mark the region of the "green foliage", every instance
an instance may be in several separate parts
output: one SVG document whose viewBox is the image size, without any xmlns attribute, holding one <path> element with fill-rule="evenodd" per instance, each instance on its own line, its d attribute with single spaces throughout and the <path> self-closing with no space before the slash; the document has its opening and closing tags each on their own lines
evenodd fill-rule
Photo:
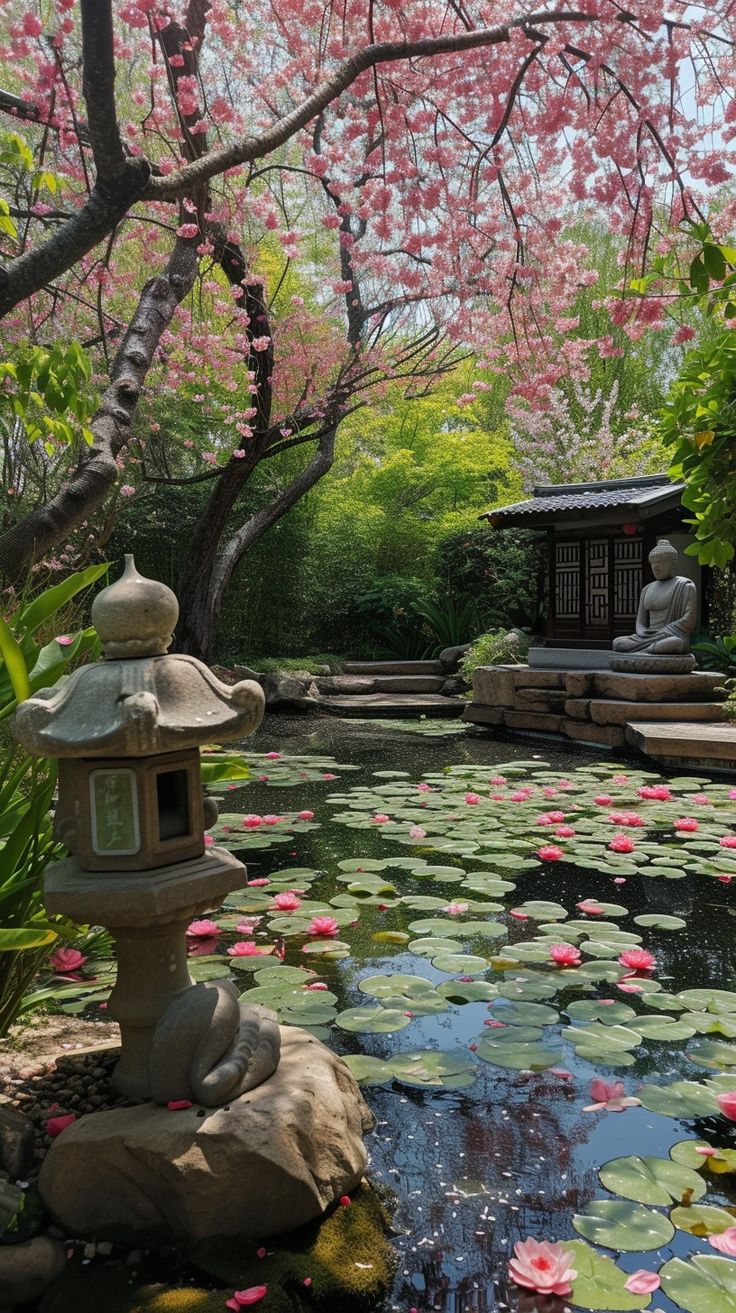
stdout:
<svg viewBox="0 0 736 1313">
<path fill-rule="evenodd" d="M 524 664 L 528 653 L 529 643 L 519 630 L 509 631 L 499 629 L 482 635 L 472 645 L 461 661 L 460 666 L 463 677 L 470 683 L 474 672 L 478 667 L 499 664 Z"/>
<path fill-rule="evenodd" d="M 76 341 L 43 346 L 26 344 L 15 349 L 14 357 L 0 362 L 0 381 L 5 384 L 0 391 L 0 426 L 8 433 L 12 433 L 16 420 L 29 444 L 41 441 L 48 456 L 55 455 L 59 447 L 70 446 L 78 437 L 91 444 L 93 437 L 89 424 L 97 402 L 90 384 L 92 369 L 88 356 Z"/>
<path fill-rule="evenodd" d="M 50 944 L 66 929 L 62 922 L 47 919 L 41 903 L 42 880 L 46 865 L 63 851 L 53 838 L 50 809 L 56 781 L 56 763 L 31 757 L 4 733 L 0 743 L 0 862 L 3 878 L 0 887 L 0 1036 L 5 1034 L 21 1009 L 23 997 Z M 75 660 L 96 653 L 97 637 L 92 629 L 46 641 L 44 631 L 81 591 L 97 580 L 108 569 L 103 564 L 75 574 L 60 584 L 19 605 L 14 614 L 0 623 L 0 721 L 7 720 L 19 703 L 36 690 L 56 683 Z"/>
<path fill-rule="evenodd" d="M 682 371 L 672 386 L 669 398 L 662 412 L 662 439 L 672 452 L 671 476 L 687 482 L 682 503 L 694 513 L 695 542 L 685 549 L 703 564 L 724 566 L 733 558 L 736 540 L 736 334 L 730 327 L 719 333 L 715 339 L 687 355 Z"/>
<path fill-rule="evenodd" d="M 539 626 L 545 588 L 547 542 L 545 533 L 522 529 L 491 529 L 485 524 L 451 534 L 439 543 L 436 555 L 437 572 L 444 588 L 453 595 L 474 597 L 486 628 L 516 625 L 534 630 Z"/>
<path fill-rule="evenodd" d="M 692 644 L 692 651 L 697 658 L 699 666 L 704 669 L 736 674 L 736 636 L 712 637 L 708 634 L 697 635 Z"/>
</svg>

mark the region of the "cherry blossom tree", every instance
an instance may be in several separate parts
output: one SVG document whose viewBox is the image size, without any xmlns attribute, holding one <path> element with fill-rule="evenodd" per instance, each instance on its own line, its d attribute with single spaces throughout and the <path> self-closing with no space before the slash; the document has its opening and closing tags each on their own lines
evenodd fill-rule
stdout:
<svg viewBox="0 0 736 1313">
<path fill-rule="evenodd" d="M 485 367 L 515 371 L 517 393 L 538 406 L 561 377 L 585 381 L 588 354 L 611 346 L 575 335 L 574 300 L 581 283 L 595 280 L 583 246 L 566 229 L 571 214 L 601 216 L 624 241 L 621 287 L 644 270 L 649 248 L 667 249 L 685 223 L 698 220 L 731 174 L 735 116 L 734 13 L 725 0 L 694 4 L 606 0 L 525 9 L 521 3 L 343 0 L 254 0 L 246 9 L 234 0 L 122 0 L 52 0 L 0 0 L 6 80 L 0 107 L 13 122 L 0 158 L 7 200 L 0 208 L 0 309 L 9 338 L 36 341 L 77 337 L 99 354 L 105 374 L 100 405 L 70 474 L 49 499 L 0 534 L 0 569 L 11 578 L 87 523 L 115 486 L 168 475 L 152 468 L 139 402 L 145 392 L 201 388 L 201 469 L 174 477 L 211 480 L 211 494 L 181 571 L 181 646 L 208 655 L 223 591 L 243 554 L 332 466 L 338 424 L 369 393 L 399 379 L 419 393 L 468 351 Z M 256 513 L 239 522 L 238 501 L 256 466 L 296 446 L 305 450 L 304 466 Z M 656 296 L 611 304 L 612 321 L 634 337 L 664 322 L 668 299 Z M 734 212 L 727 196 L 713 222 L 727 233 Z"/>
</svg>

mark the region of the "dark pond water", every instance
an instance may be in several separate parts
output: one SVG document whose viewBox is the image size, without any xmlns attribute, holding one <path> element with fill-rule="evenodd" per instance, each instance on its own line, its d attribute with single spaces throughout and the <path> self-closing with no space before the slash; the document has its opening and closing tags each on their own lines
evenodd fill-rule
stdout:
<svg viewBox="0 0 736 1313">
<path fill-rule="evenodd" d="M 490 1017 L 501 1017 L 506 1000 L 453 1005 L 436 1015 L 414 1016 L 399 1033 L 352 1033 L 333 1025 L 316 1031 L 337 1051 L 387 1059 L 404 1050 L 465 1051 L 477 1068 L 473 1082 L 462 1088 L 420 1088 L 395 1082 L 361 1086 L 377 1120 L 369 1139 L 370 1175 L 396 1192 L 399 1267 L 389 1309 L 403 1312 L 484 1313 L 508 1308 L 553 1313 L 566 1307 L 565 1300 L 522 1296 L 507 1280 L 507 1260 L 516 1239 L 581 1240 L 571 1221 L 594 1201 L 617 1198 L 598 1180 L 598 1169 L 611 1159 L 636 1154 L 667 1158 L 670 1146 L 689 1138 L 719 1147 L 736 1146 L 730 1123 L 721 1116 L 675 1118 L 638 1106 L 621 1113 L 585 1113 L 591 1078 L 621 1079 L 629 1095 L 642 1085 L 708 1079 L 728 1069 L 693 1066 L 686 1042 L 647 1041 L 635 1048 L 625 1065 L 580 1056 L 570 1042 L 557 1039 L 559 1059 L 543 1071 L 516 1070 L 477 1060 L 473 1048 Z M 499 743 L 470 732 L 408 732 L 389 725 L 340 721 L 296 721 L 272 717 L 246 749 L 333 758 L 360 768 L 335 780 L 316 779 L 279 788 L 276 773 L 227 794 L 226 810 L 262 814 L 310 809 L 316 818 L 285 844 L 243 852 L 250 878 L 265 878 L 287 866 L 320 870 L 307 897 L 325 902 L 345 892 L 338 863 L 348 858 L 378 860 L 415 851 L 391 839 L 380 823 L 353 828 L 333 817 L 346 812 L 344 803 L 329 798 L 393 783 L 373 771 L 405 771 L 410 783 L 451 766 L 493 766 L 537 759 L 567 779 L 598 761 L 609 774 L 617 768 L 585 752 L 567 752 L 535 742 Z M 579 859 L 493 872 L 514 882 L 517 888 L 497 901 L 507 910 L 530 899 L 558 901 L 574 919 L 576 904 L 589 897 L 626 904 L 620 928 L 637 932 L 657 958 L 656 981 L 672 995 L 689 988 L 735 989 L 734 884 L 687 871 L 680 879 L 651 879 L 635 873 L 616 886 L 612 869 L 602 861 L 582 866 Z M 406 932 L 409 923 L 439 914 L 394 904 L 361 906 L 358 923 L 339 932 L 351 951 L 341 960 L 308 959 L 344 1009 L 377 1003 L 357 988 L 360 980 L 378 973 L 416 973 L 437 984 L 454 978 L 399 944 L 376 942 L 376 932 Z M 678 1229 L 671 1241 L 657 1248 L 637 1252 L 598 1247 L 625 1272 L 657 1269 L 674 1255 L 717 1254 L 705 1240 Z M 399 895 L 423 894 L 488 901 L 488 894 L 413 878 L 406 869 L 383 871 Z M 564 1015 L 544 1033 L 558 1035 L 570 1023 L 564 1012 L 571 1000 L 614 996 L 642 1012 L 642 1000 L 601 981 L 585 994 L 573 988 L 544 999 Z M 732 1175 L 709 1176 L 705 1202 L 721 1206 L 736 1201 Z M 425 862 L 478 870 L 478 860 L 432 849 L 429 839 L 418 851 Z M 508 944 L 524 943 L 539 933 L 536 920 L 513 920 L 496 913 L 508 926 Z M 661 913 L 683 918 L 687 925 L 677 931 L 638 927 L 634 916 Z M 728 1313 L 736 1304 L 736 1289 L 708 1295 L 702 1313 Z M 683 1307 L 701 1312 L 695 1303 L 679 1305 L 658 1289 L 647 1307 L 669 1313 Z M 304 967 L 303 938 L 285 937 L 286 963 Z M 491 956 L 495 944 L 476 935 L 463 939 L 467 952 Z M 472 977 L 499 982 L 515 973 L 486 971 Z M 619 770 L 641 772 L 643 763 L 622 760 Z M 448 924 L 447 934 L 462 938 L 460 925 Z M 531 770 L 517 778 L 522 785 L 534 776 Z M 523 962 L 526 975 L 540 967 Z M 615 1301 L 590 1306 L 621 1308 Z M 705 1037 L 724 1043 L 723 1033 Z M 736 821 L 736 801 L 727 823 Z"/>
</svg>

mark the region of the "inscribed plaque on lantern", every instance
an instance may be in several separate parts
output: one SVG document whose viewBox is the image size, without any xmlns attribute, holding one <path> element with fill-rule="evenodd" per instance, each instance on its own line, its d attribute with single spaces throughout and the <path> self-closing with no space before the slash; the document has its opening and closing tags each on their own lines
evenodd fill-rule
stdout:
<svg viewBox="0 0 736 1313">
<path fill-rule="evenodd" d="M 117 856 L 131 855 L 138 852 L 141 845 L 136 776 L 132 768 L 94 770 L 90 776 L 90 796 L 92 820 L 92 849 L 98 855 Z"/>
</svg>

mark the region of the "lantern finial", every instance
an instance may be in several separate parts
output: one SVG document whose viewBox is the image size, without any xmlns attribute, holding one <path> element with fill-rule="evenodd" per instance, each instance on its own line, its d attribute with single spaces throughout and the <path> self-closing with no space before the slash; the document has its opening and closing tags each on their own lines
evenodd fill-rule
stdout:
<svg viewBox="0 0 736 1313">
<path fill-rule="evenodd" d="M 178 619 L 179 609 L 175 594 L 163 583 L 144 577 L 136 570 L 133 554 L 126 554 L 124 571 L 121 577 L 98 594 L 92 606 L 92 621 L 98 632 L 106 659 L 138 658 L 165 654 L 173 639 L 173 632 Z"/>
</svg>

